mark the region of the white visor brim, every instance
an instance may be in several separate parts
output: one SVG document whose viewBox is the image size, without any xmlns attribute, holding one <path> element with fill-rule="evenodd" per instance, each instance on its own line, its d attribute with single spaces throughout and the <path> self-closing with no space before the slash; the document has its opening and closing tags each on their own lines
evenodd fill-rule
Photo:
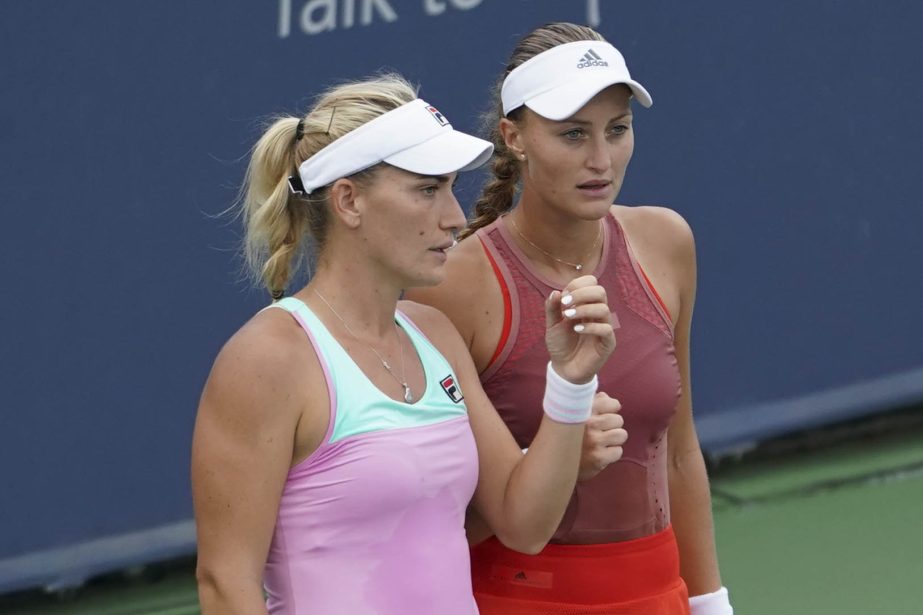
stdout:
<svg viewBox="0 0 923 615">
<path fill-rule="evenodd" d="M 428 140 L 384 159 L 383 162 L 404 170 L 422 175 L 443 175 L 458 171 L 467 171 L 480 167 L 490 159 L 494 147 L 488 142 L 458 131 L 452 130 L 443 132 Z"/>
<path fill-rule="evenodd" d="M 308 194 L 341 178 L 347 177 L 383 162 L 405 170 L 424 175 L 442 175 L 457 171 L 469 170 L 484 164 L 491 156 L 494 147 L 491 143 L 455 130 L 441 113 L 423 100 L 417 99 L 377 117 L 340 137 L 303 162 L 299 168 L 299 174 L 304 190 Z"/>
<path fill-rule="evenodd" d="M 567 119 L 575 114 L 600 92 L 611 86 L 621 84 L 628 86 L 631 90 L 633 95 L 643 107 L 650 107 L 652 103 L 650 96 L 646 90 L 636 81 L 615 76 L 609 79 L 595 76 L 590 78 L 578 79 L 568 82 L 541 94 L 536 95 L 525 102 L 526 106 L 544 118 L 557 121 Z"/>
</svg>

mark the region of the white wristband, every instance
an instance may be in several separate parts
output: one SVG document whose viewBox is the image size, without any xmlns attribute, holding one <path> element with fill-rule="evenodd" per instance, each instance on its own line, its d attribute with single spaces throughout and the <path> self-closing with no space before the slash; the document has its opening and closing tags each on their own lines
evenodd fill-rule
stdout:
<svg viewBox="0 0 923 615">
<path fill-rule="evenodd" d="M 707 594 L 689 597 L 690 611 L 691 615 L 733 615 L 733 609 L 729 601 L 728 591 L 726 587 L 722 587 L 718 590 Z"/>
<path fill-rule="evenodd" d="M 590 382 L 583 384 L 573 384 L 557 374 L 549 361 L 546 374 L 546 386 L 543 404 L 544 411 L 553 421 L 572 424 L 585 422 L 590 418 L 593 399 L 598 385 L 598 381 L 595 375 Z"/>
</svg>

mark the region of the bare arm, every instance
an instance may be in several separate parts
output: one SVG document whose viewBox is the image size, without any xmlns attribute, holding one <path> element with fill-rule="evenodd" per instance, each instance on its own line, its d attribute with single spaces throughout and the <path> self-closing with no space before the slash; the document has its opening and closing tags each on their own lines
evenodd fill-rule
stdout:
<svg viewBox="0 0 923 615">
<path fill-rule="evenodd" d="M 676 534 L 680 553 L 681 573 L 692 596 L 713 592 L 722 587 L 715 547 L 711 503 L 708 478 L 693 420 L 691 395 L 690 360 L 690 329 L 696 289 L 695 249 L 691 229 L 675 213 L 667 225 L 671 227 L 663 236 L 673 237 L 669 258 L 678 281 L 679 295 L 679 312 L 675 328 L 675 345 L 682 386 L 682 392 L 668 434 L 668 474 L 672 524 Z"/>
<path fill-rule="evenodd" d="M 291 340 L 251 323 L 235 336 L 219 354 L 204 390 L 198 411 L 192 449 L 192 481 L 198 544 L 197 578 L 202 615 L 266 614 L 262 588 L 262 577 L 282 491 L 293 456 L 296 426 L 302 414 L 298 380 L 293 378 L 292 365 L 304 365 L 285 351 Z M 273 316 L 259 315 L 264 322 Z"/>
<path fill-rule="evenodd" d="M 712 592 L 722 587 L 715 548 L 710 492 L 706 469 L 693 422 L 691 404 L 688 398 L 688 336 L 684 341 L 686 349 L 679 348 L 680 338 L 677 334 L 677 353 L 684 384 L 684 392 L 669 431 L 668 439 L 669 457 L 668 473 L 672 523 L 678 540 L 682 575 L 692 596 Z"/>
<path fill-rule="evenodd" d="M 542 549 L 559 524 L 574 487 L 583 437 L 584 423 L 566 423 L 553 420 L 546 414 L 527 455 L 523 454 L 480 386 L 477 371 L 464 343 L 447 321 L 443 320 L 439 337 L 446 341 L 443 350 L 452 363 L 465 396 L 472 429 L 477 443 L 480 469 L 478 486 L 472 503 L 504 544 L 519 551 L 534 553 Z M 574 297 L 577 315 L 573 320 L 563 317 L 559 292 L 553 294 L 546 307 L 549 329 L 546 338 L 555 372 L 570 382 L 578 383 L 590 381 L 612 351 L 615 343 L 604 292 L 590 275 L 573 281 L 565 290 Z M 586 327 L 582 333 L 574 332 L 574 324 L 579 321 Z"/>
</svg>

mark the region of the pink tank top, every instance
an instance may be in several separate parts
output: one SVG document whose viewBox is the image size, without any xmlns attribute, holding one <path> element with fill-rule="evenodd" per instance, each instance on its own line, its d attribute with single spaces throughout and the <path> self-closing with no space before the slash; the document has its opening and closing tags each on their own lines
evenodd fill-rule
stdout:
<svg viewBox="0 0 923 615">
<path fill-rule="evenodd" d="M 605 218 L 602 259 L 593 273 L 607 291 L 617 342 L 616 349 L 599 374 L 599 389 L 620 401 L 628 437 L 622 458 L 588 481 L 579 482 L 552 542 L 564 544 L 590 544 L 629 540 L 657 533 L 670 525 L 667 480 L 667 428 L 675 410 L 681 388 L 670 320 L 634 258 L 620 224 L 610 215 Z M 548 294 L 559 287 L 538 274 L 510 236 L 501 218 L 477 232 L 500 277 L 499 282 L 509 290 L 509 335 L 503 337 L 493 361 L 480 376 L 485 390 L 521 447 L 528 447 L 536 434 L 542 415 L 545 369 L 549 358 L 544 342 L 545 318 L 543 305 Z"/>
<path fill-rule="evenodd" d="M 464 528 L 464 512 L 476 486 L 478 472 L 476 448 L 463 397 L 449 363 L 407 317 L 397 312 L 395 320 L 405 330 L 424 366 L 427 387 L 416 403 L 408 404 L 387 397 L 371 383 L 306 304 L 290 297 L 271 306 L 289 311 L 306 332 L 323 366 L 331 402 L 329 428 L 321 446 L 290 470 L 280 502 L 278 516 L 264 572 L 267 609 L 273 615 L 341 614 L 346 615 L 406 615 L 410 613 L 437 613 L 445 615 L 477 615 L 471 584 L 469 554 Z"/>
</svg>

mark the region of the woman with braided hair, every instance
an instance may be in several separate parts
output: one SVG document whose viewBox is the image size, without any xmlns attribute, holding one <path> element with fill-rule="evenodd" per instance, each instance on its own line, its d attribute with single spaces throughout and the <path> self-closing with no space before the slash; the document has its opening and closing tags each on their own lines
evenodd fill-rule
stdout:
<svg viewBox="0 0 923 615">
<path fill-rule="evenodd" d="M 494 144 L 493 175 L 474 207 L 474 216 L 448 261 L 442 285 L 414 290 L 408 297 L 440 308 L 452 320 L 467 343 L 485 390 L 521 447 L 531 447 L 541 415 L 532 410 L 541 394 L 543 361 L 542 297 L 590 272 L 605 287 L 618 341 L 617 349 L 599 373 L 600 389 L 621 402 L 621 414 L 594 415 L 587 424 L 579 481 L 563 519 L 549 545 L 538 555 L 515 554 L 494 537 L 472 546 L 472 576 L 481 615 L 570 614 L 721 615 L 732 613 L 726 589 L 722 587 L 715 553 L 708 481 L 692 418 L 689 369 L 689 337 L 696 283 L 695 252 L 691 229 L 678 214 L 666 208 L 614 206 L 634 145 L 631 99 L 649 108 L 650 94 L 630 76 L 621 53 L 590 28 L 556 22 L 536 29 L 519 42 L 497 87 L 497 108 L 490 120 L 490 137 Z M 476 543 L 481 523 L 475 511 L 468 519 L 469 541 Z M 629 438 L 617 455 L 605 452 L 621 445 L 622 419 Z"/>
<path fill-rule="evenodd" d="M 193 440 L 192 477 L 198 544 L 197 582 L 203 615 L 265 614 L 476 615 L 463 522 L 469 500 L 508 548 L 529 552 L 540 551 L 559 523 L 576 481 L 585 422 L 592 412 L 597 372 L 615 345 L 605 293 L 592 276 L 577 277 L 545 300 L 547 352 L 545 396 L 539 402 L 546 414 L 529 454 L 523 455 L 482 390 L 467 348 L 449 321 L 434 308 L 399 300 L 404 289 L 441 282 L 448 251 L 466 219 L 451 189 L 458 172 L 475 168 L 490 158 L 491 144 L 457 131 L 401 77 L 388 75 L 329 89 L 305 117 L 281 117 L 270 125 L 252 152 L 243 204 L 250 258 L 275 302 L 248 321 L 221 350 L 202 394 Z M 311 236 L 317 265 L 307 285 L 282 298 Z"/>
</svg>

